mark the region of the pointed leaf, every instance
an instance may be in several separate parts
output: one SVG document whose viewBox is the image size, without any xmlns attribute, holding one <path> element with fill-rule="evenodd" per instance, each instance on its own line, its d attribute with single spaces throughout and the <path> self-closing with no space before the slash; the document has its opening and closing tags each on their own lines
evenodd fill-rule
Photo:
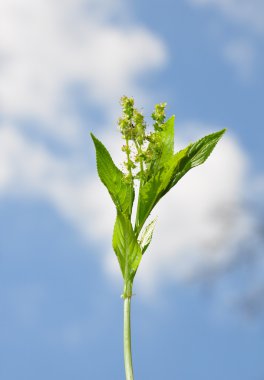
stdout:
<svg viewBox="0 0 264 380">
<path fill-rule="evenodd" d="M 218 142 L 226 131 L 226 129 L 224 129 L 206 136 L 202 138 L 196 142 L 191 144 L 183 150 L 175 154 L 171 161 L 169 161 L 167 166 L 168 170 L 168 174 L 171 175 L 171 178 L 168 185 L 165 190 L 165 192 L 162 196 L 172 188 L 190 169 L 203 164 L 210 155 L 213 150 Z M 165 170 L 166 173 L 166 167 Z"/>
<path fill-rule="evenodd" d="M 184 149 L 178 152 L 166 162 L 164 166 L 140 188 L 138 203 L 137 221 L 136 228 L 137 233 L 139 233 L 150 213 L 159 200 L 193 167 L 197 166 L 205 162 L 226 130 L 225 129 L 204 137 L 196 142 L 191 144 Z"/>
<path fill-rule="evenodd" d="M 126 181 L 124 174 L 117 168 L 112 159 L 109 153 L 103 144 L 92 134 L 91 134 L 95 147 L 96 151 L 96 155 L 97 167 L 98 174 L 101 180 L 108 190 L 117 209 L 130 217 L 132 211 L 132 207 L 134 199 L 134 189 L 132 185 Z"/>
<path fill-rule="evenodd" d="M 126 216 L 119 212 L 118 212 L 114 228 L 113 237 L 113 248 L 117 256 L 124 279 L 133 281 L 133 279 L 136 273 L 137 269 L 142 257 L 142 252 L 135 235 L 130 221 Z"/>
</svg>

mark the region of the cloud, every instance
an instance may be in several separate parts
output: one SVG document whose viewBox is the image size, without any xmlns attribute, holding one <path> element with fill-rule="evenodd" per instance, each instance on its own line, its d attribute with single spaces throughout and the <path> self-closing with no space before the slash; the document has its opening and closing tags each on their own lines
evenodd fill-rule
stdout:
<svg viewBox="0 0 264 380">
<path fill-rule="evenodd" d="M 79 133 L 75 120 L 78 116 L 74 110 L 74 88 L 79 86 L 85 103 L 102 105 L 107 112 L 115 106 L 116 101 L 124 92 L 141 93 L 140 86 L 135 83 L 139 75 L 161 66 L 166 62 L 167 54 L 163 42 L 149 30 L 128 20 L 125 24 L 120 21 L 125 17 L 125 9 L 120 1 L 69 0 L 65 1 L 37 0 L 27 0 L 22 3 L 17 0 L 3 0 L 0 6 L 0 106 L 2 118 L 7 121 L 19 126 L 22 121 L 34 120 L 34 128 L 40 127 L 54 137 L 64 138 L 71 142 L 79 138 Z M 111 22 L 111 17 L 115 17 L 118 22 Z"/>
<path fill-rule="evenodd" d="M 215 45 L 220 47 L 220 52 L 224 59 L 234 70 L 234 71 L 242 81 L 247 82 L 251 81 L 256 74 L 257 68 L 257 63 L 259 44 L 258 40 L 263 38 L 264 32 L 264 2 L 261 0 L 188 0 L 188 2 L 194 6 L 205 9 L 211 9 L 215 11 L 215 13 L 223 16 L 225 21 L 229 21 L 231 25 L 235 26 L 234 30 L 228 30 L 228 36 L 219 42 Z M 223 25 L 223 30 L 226 29 L 226 24 Z"/>
<path fill-rule="evenodd" d="M 107 121 L 112 113 L 119 94 L 131 92 L 137 99 L 144 98 L 144 90 L 137 82 L 138 76 L 165 64 L 167 57 L 166 48 L 161 40 L 147 29 L 129 22 L 112 24 L 111 17 L 121 18 L 127 15 L 123 3 L 116 1 L 75 1 L 27 0 L 22 3 L 17 0 L 1 1 L 0 10 L 0 100 L 1 114 L 0 137 L 0 197 L 34 197 L 51 203 L 61 215 L 89 240 L 93 240 L 105 250 L 110 247 L 115 211 L 107 191 L 100 183 L 94 171 L 90 171 L 80 151 L 82 133 L 75 122 L 79 115 L 73 106 L 73 88 L 76 84 L 82 87 L 85 101 L 93 106 L 103 106 Z M 250 212 L 242 208 L 247 172 L 247 156 L 233 137 L 227 134 L 206 165 L 189 173 L 161 204 L 156 211 L 159 217 L 152 245 L 141 266 L 138 277 L 145 289 L 154 290 L 156 284 L 189 279 L 206 268 L 212 270 L 233 259 L 236 252 L 235 247 L 253 231 L 254 219 Z M 61 155 L 42 141 L 34 140 L 30 134 L 26 134 L 21 125 L 25 122 L 34 129 L 40 128 L 44 136 L 48 136 L 64 149 L 69 142 L 73 148 L 70 154 Z M 119 144 L 116 133 L 111 131 L 111 135 L 101 135 L 102 139 L 118 157 Z M 109 250 L 109 255 L 102 258 L 109 272 L 118 270 L 114 254 Z M 205 129 L 211 131 L 219 128 L 194 123 L 183 126 L 184 130 L 195 130 L 202 134 Z M 182 144 L 189 142 L 182 138 Z"/>
<path fill-rule="evenodd" d="M 97 183 L 85 167 L 87 163 L 81 154 L 83 141 L 83 135 L 79 119 L 82 113 L 79 108 L 75 109 L 75 102 L 84 103 L 92 114 L 97 106 L 108 121 L 117 105 L 117 99 L 124 93 L 132 93 L 140 98 L 144 97 L 144 90 L 137 82 L 137 78 L 142 74 L 161 67 L 166 63 L 167 53 L 163 41 L 148 29 L 135 23 L 123 2 L 118 0 L 68 0 L 64 1 L 38 0 L 26 0 L 22 3 L 17 0 L 7 0 L 0 3 L 0 108 L 1 112 L 0 129 L 0 192 L 2 196 L 34 196 L 50 201 L 58 211 L 86 234 L 88 229 L 94 237 L 105 232 L 105 224 L 98 222 L 93 232 L 93 221 L 98 219 L 96 208 L 99 202 L 97 197 L 103 190 Z M 76 86 L 84 100 L 76 99 Z M 69 144 L 71 153 L 60 156 L 57 151 L 69 151 Z M 40 139 L 33 138 L 37 130 L 41 132 Z M 104 222 L 110 218 L 108 210 L 104 216 Z M 89 121 L 90 115 L 84 115 L 85 122 Z"/>
<path fill-rule="evenodd" d="M 58 211 L 64 217 L 84 234 L 96 239 L 105 234 L 107 227 L 111 222 L 111 214 L 107 206 L 107 211 L 101 205 L 101 193 L 104 200 L 104 189 L 98 185 L 97 179 L 86 170 L 79 170 L 83 165 L 80 157 L 60 158 L 55 154 L 51 152 L 41 144 L 37 143 L 33 143 L 18 130 L 8 125 L 0 128 L 0 194 L 3 198 L 4 196 L 24 198 L 33 197 L 50 202 Z M 103 205 L 108 206 L 108 198 Z M 100 218 L 105 221 L 103 224 Z"/>
<path fill-rule="evenodd" d="M 116 100 L 124 93 L 131 93 L 139 98 L 152 98 L 144 90 L 137 79 L 142 75 L 163 66 L 167 59 L 166 47 L 160 38 L 142 25 L 138 25 L 132 18 L 127 5 L 119 0 L 68 0 L 64 1 L 38 0 L 26 0 L 22 3 L 17 0 L 3 0 L 0 5 L 0 138 L 0 196 L 35 197 L 51 202 L 58 211 L 86 236 L 96 239 L 105 234 L 112 222 L 114 211 L 102 187 L 98 186 L 98 180 L 87 170 L 87 162 L 82 155 L 83 137 L 80 120 L 86 123 L 92 118 L 91 114 L 100 110 L 103 119 L 109 121 L 118 105 Z M 99 213 L 101 192 L 110 206 Z M 90 111 L 83 116 L 82 107 Z M 87 147 L 87 135 L 85 143 Z"/>
<path fill-rule="evenodd" d="M 262 0 L 189 0 L 190 3 L 196 6 L 203 7 L 209 7 L 218 11 L 224 15 L 228 19 L 233 22 L 248 28 L 250 30 L 260 34 L 264 34 L 264 4 Z"/>
</svg>

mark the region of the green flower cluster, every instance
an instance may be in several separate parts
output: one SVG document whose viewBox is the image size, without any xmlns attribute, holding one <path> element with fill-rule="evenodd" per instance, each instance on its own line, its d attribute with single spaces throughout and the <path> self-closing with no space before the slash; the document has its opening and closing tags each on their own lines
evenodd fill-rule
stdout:
<svg viewBox="0 0 264 380">
<path fill-rule="evenodd" d="M 156 162 L 162 153 L 161 149 L 160 132 L 163 131 L 166 115 L 165 113 L 166 103 L 157 104 L 152 114 L 154 132 L 146 133 L 146 123 L 143 115 L 134 105 L 134 99 L 124 96 L 121 98 L 122 114 L 118 121 L 119 128 L 126 143 L 123 145 L 122 149 L 126 154 L 126 160 L 123 164 L 127 170 L 127 178 L 132 181 L 135 179 L 139 179 L 143 182 L 148 179 L 153 167 L 154 162 Z"/>
<path fill-rule="evenodd" d="M 160 103 L 155 106 L 155 109 L 153 113 L 152 114 L 152 119 L 155 121 L 153 126 L 155 131 L 162 131 L 164 127 L 165 119 L 166 118 L 165 109 L 167 105 L 167 103 Z"/>
</svg>

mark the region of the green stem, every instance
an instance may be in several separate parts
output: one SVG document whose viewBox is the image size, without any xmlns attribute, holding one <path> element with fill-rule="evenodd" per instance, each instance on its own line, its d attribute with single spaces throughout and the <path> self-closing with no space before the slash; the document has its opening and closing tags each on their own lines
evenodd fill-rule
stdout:
<svg viewBox="0 0 264 380">
<path fill-rule="evenodd" d="M 131 334 L 130 313 L 130 309 L 131 297 L 129 296 L 124 298 L 124 362 L 125 366 L 126 380 L 132 380 L 134 379 L 133 372 L 132 357 L 131 348 Z"/>
<path fill-rule="evenodd" d="M 129 149 L 129 142 L 127 137 L 126 140 L 126 149 L 127 147 L 126 151 L 127 159 L 128 167 L 128 171 L 130 176 L 131 182 L 133 177 L 132 175 L 131 164 L 131 160 L 129 151 L 130 147 Z"/>
<path fill-rule="evenodd" d="M 141 182 L 144 176 L 144 168 L 142 156 L 142 151 L 141 146 L 136 140 L 134 141 L 137 151 L 137 152 L 140 158 L 139 160 L 140 166 L 140 182 Z"/>
</svg>

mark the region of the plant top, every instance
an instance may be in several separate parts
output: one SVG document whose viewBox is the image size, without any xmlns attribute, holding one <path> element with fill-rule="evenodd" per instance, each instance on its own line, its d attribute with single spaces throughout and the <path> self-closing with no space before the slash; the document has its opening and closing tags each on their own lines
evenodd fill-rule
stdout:
<svg viewBox="0 0 264 380">
<path fill-rule="evenodd" d="M 91 135 L 95 146 L 98 175 L 108 191 L 115 205 L 117 214 L 113 234 L 113 248 L 116 254 L 124 280 L 124 289 L 123 298 L 130 298 L 132 294 L 132 288 L 135 275 L 143 255 L 150 244 L 155 226 L 155 219 L 145 226 L 146 221 L 157 203 L 189 170 L 205 162 L 224 133 L 224 129 L 204 137 L 174 154 L 174 115 L 167 120 L 165 115 L 166 103 L 157 104 L 151 116 L 153 121 L 153 130 L 148 132 L 143 114 L 135 107 L 133 98 L 124 96 L 121 98 L 122 114 L 118 122 L 124 143 L 121 149 L 125 154 L 124 170 L 120 170 L 115 164 L 105 146 L 92 134 Z M 135 221 L 131 220 L 133 206 L 137 207 Z M 136 185 L 139 187 L 137 201 L 134 206 Z"/>
</svg>

